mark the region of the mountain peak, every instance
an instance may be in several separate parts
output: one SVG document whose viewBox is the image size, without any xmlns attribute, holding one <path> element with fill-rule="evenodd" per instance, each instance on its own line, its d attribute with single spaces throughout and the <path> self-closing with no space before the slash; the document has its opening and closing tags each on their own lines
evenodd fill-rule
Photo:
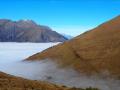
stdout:
<svg viewBox="0 0 120 90">
<path fill-rule="evenodd" d="M 25 19 L 23 20 L 19 20 L 18 23 L 22 23 L 31 24 L 37 25 L 36 24 L 33 20 Z"/>
<path fill-rule="evenodd" d="M 0 22 L 0 42 L 62 42 L 68 40 L 65 37 L 54 31 L 50 28 L 48 26 L 44 26 L 36 24 L 34 21 L 30 20 L 25 20 L 13 21 L 5 19 L 1 19 Z"/>
</svg>

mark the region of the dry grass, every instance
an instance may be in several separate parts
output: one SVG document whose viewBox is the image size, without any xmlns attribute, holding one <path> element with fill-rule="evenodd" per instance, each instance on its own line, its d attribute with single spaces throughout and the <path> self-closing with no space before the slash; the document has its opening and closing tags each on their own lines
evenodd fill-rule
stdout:
<svg viewBox="0 0 120 90">
<path fill-rule="evenodd" d="M 65 86 L 60 86 L 45 82 L 41 81 L 37 81 L 29 80 L 18 77 L 13 76 L 0 72 L 0 90 L 99 90 L 95 88 L 85 88 L 87 89 L 75 88 L 76 87 L 72 88 L 69 88 Z"/>
<path fill-rule="evenodd" d="M 43 59 L 50 58 L 54 60 L 60 64 L 58 65 L 65 66 L 71 66 L 80 72 L 83 72 L 87 74 L 91 74 L 96 73 L 98 74 L 102 72 L 107 71 L 109 72 L 110 76 L 120 77 L 120 15 L 112 20 L 108 21 L 92 30 L 89 31 L 71 40 L 64 43 L 48 49 L 44 51 L 41 53 L 36 54 L 26 59 L 29 60 L 38 60 Z"/>
</svg>

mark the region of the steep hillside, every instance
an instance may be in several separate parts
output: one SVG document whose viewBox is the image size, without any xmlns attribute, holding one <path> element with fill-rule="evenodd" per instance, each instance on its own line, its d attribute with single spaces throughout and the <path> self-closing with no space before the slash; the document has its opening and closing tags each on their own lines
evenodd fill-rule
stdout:
<svg viewBox="0 0 120 90">
<path fill-rule="evenodd" d="M 0 90 L 99 90 L 94 88 L 93 89 L 91 88 L 84 89 L 78 88 L 69 88 L 65 86 L 60 86 L 45 82 L 41 81 L 29 80 L 18 77 L 17 77 L 3 73 L 4 72 L 0 72 Z"/>
<path fill-rule="evenodd" d="M 40 25 L 37 25 L 34 21 L 28 20 L 13 21 L 5 19 L 0 19 L 0 42 L 62 42 L 67 40 L 68 39 L 54 31 L 52 31 L 49 27 Z"/>
<path fill-rule="evenodd" d="M 92 30 L 86 32 L 75 38 L 71 40 L 58 45 L 54 47 L 50 48 L 46 50 L 41 53 L 38 53 L 26 59 L 29 60 L 37 60 L 49 58 L 59 63 L 59 65 L 63 67 L 70 66 L 77 70 L 77 71 L 88 74 L 88 75 L 93 74 L 99 74 L 111 75 L 109 76 L 120 78 L 120 16 L 117 17 L 111 20 L 100 25 Z"/>
</svg>

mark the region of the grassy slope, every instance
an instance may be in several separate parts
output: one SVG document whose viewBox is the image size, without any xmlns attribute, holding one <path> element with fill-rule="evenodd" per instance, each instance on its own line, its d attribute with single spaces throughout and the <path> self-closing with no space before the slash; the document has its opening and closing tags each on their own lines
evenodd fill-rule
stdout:
<svg viewBox="0 0 120 90">
<path fill-rule="evenodd" d="M 76 88 L 69 88 L 64 86 L 60 86 L 44 82 L 29 80 L 18 77 L 13 76 L 0 72 L 0 90 L 97 90 L 99 89 L 94 89 L 90 88 L 86 89 Z"/>
<path fill-rule="evenodd" d="M 104 71 L 108 71 L 112 76 L 120 77 L 120 15 L 112 20 L 109 21 L 99 26 L 94 29 L 83 34 L 71 40 L 64 43 L 48 49 L 42 52 L 43 53 L 38 53 L 26 59 L 29 60 L 38 60 L 43 59 L 50 58 L 53 60 L 54 60 L 60 64 L 58 65 L 65 66 L 71 66 L 77 70 L 81 72 L 83 72 L 87 74 L 98 73 L 100 73 Z"/>
</svg>

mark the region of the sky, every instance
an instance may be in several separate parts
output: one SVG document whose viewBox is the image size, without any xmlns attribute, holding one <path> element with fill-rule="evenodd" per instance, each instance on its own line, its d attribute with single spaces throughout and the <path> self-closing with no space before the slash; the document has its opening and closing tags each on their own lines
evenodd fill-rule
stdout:
<svg viewBox="0 0 120 90">
<path fill-rule="evenodd" d="M 0 19 L 10 19 L 15 21 L 23 19 L 23 20 L 27 20 L 27 19 L 35 21 L 37 24 L 49 26 L 51 28 L 55 31 L 69 35 L 75 36 L 80 34 L 93 28 L 100 24 L 113 18 L 119 15 L 120 13 L 120 0 L 0 0 Z"/>
</svg>

